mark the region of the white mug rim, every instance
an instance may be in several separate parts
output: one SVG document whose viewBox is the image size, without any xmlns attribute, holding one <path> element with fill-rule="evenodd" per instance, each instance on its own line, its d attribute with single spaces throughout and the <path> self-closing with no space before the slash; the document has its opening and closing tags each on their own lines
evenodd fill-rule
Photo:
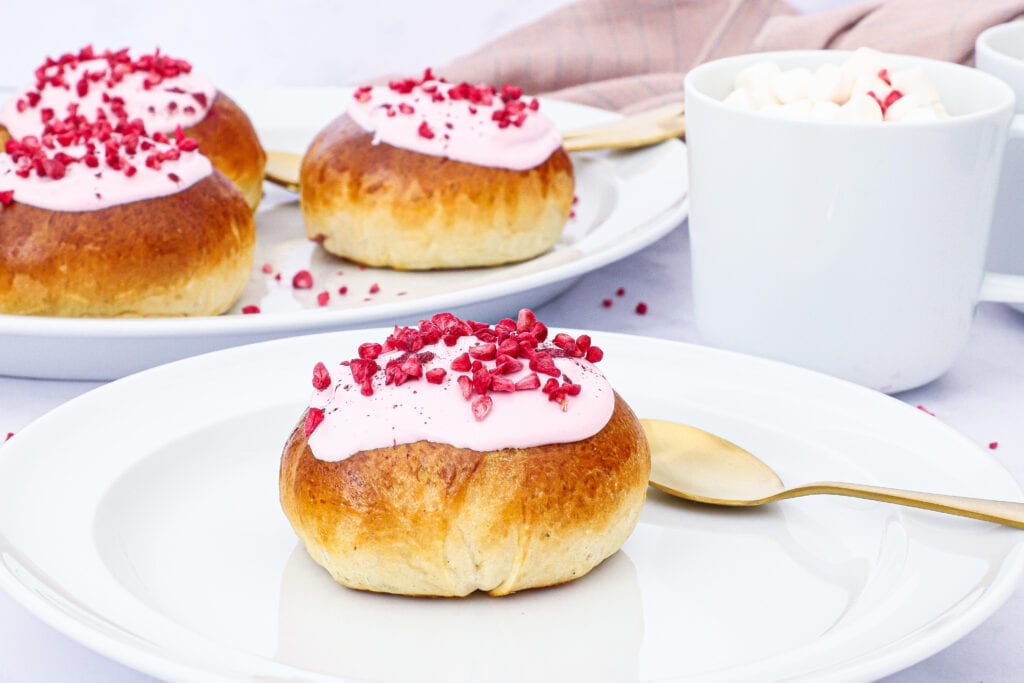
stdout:
<svg viewBox="0 0 1024 683">
<path fill-rule="evenodd" d="M 984 109 L 933 121 L 902 121 L 888 125 L 875 122 L 803 120 L 769 116 L 763 113 L 732 107 L 699 89 L 695 82 L 703 73 L 717 69 L 728 69 L 738 64 L 771 61 L 782 58 L 787 61 L 801 57 L 818 59 L 827 55 L 835 57 L 839 60 L 854 53 L 848 50 L 821 49 L 817 50 L 788 50 L 748 53 L 717 59 L 702 63 L 688 72 L 684 79 L 684 91 L 687 101 L 695 95 L 703 104 L 736 114 L 782 125 L 817 126 L 852 128 L 882 131 L 894 131 L 916 128 L 967 125 L 1014 108 L 1016 97 L 1011 87 L 999 78 L 978 69 L 951 62 L 897 53 L 887 53 L 902 62 L 921 63 L 944 69 L 961 70 L 1002 95 L 1001 101 Z M 813 66 L 824 62 L 817 61 Z"/>
<path fill-rule="evenodd" d="M 1000 37 L 1005 33 L 1020 32 L 1024 40 L 1024 20 L 1016 20 L 987 28 L 978 35 L 975 46 L 976 53 L 983 50 L 986 54 L 986 58 L 992 59 L 1012 68 L 1024 70 L 1024 58 L 1010 55 L 991 44 L 992 39 Z"/>
</svg>

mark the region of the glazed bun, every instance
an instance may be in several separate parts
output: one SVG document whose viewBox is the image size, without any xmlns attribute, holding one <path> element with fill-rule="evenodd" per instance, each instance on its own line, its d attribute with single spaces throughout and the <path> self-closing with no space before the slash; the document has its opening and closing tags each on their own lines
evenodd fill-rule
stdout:
<svg viewBox="0 0 1024 683">
<path fill-rule="evenodd" d="M 647 443 L 637 418 L 619 396 L 613 414 L 605 428 L 590 438 L 570 443 L 482 452 L 425 441 L 364 451 L 339 462 L 324 462 L 312 456 L 300 422 L 286 445 L 281 466 L 280 493 L 283 509 L 312 558 L 345 587 L 408 595 L 463 596 L 478 590 L 497 595 L 568 582 L 582 576 L 619 549 L 634 528 L 645 499 L 650 466 Z"/>
<path fill-rule="evenodd" d="M 184 134 L 198 141 L 200 151 L 209 158 L 214 167 L 227 177 L 240 190 L 251 209 L 256 210 L 262 198 L 264 171 L 266 163 L 266 156 L 253 125 L 243 110 L 229 97 L 222 92 L 218 92 L 203 119 L 192 127 L 185 129 Z"/>
<path fill-rule="evenodd" d="M 497 595 L 564 583 L 583 576 L 622 546 L 636 524 L 646 496 L 650 465 L 648 443 L 638 419 L 593 364 L 604 354 L 584 335 L 575 340 L 563 333 L 545 344 L 546 329 L 524 311 L 517 322 L 507 319 L 492 328 L 442 314 L 421 322 L 419 330 L 400 328 L 382 345 L 361 344 L 358 356 L 331 371 L 322 363 L 314 368 L 314 397 L 284 447 L 278 479 L 281 507 L 312 558 L 344 586 L 369 591 L 428 596 L 463 596 L 478 590 Z"/>
<path fill-rule="evenodd" d="M 77 52 L 46 59 L 36 72 L 36 84 L 15 94 L 0 106 L 0 146 L 10 137 L 41 136 L 45 126 L 69 116 L 81 116 L 91 121 L 104 120 L 112 122 L 122 119 L 141 122 L 146 136 L 174 138 L 179 133 L 198 142 L 200 149 L 223 174 L 238 187 L 253 211 L 260 202 L 266 157 L 253 126 L 245 113 L 226 95 L 218 91 L 211 82 L 194 72 L 189 62 L 156 51 L 150 54 L 132 55 L 128 49 L 97 51 L 88 46 Z"/>
<path fill-rule="evenodd" d="M 396 81 L 390 88 L 360 89 L 348 112 L 333 121 L 315 137 L 304 157 L 300 172 L 301 205 L 308 235 L 320 241 L 328 252 L 368 265 L 414 270 L 489 266 L 529 259 L 549 250 L 558 240 L 570 215 L 574 194 L 573 166 L 552 123 L 537 111 L 536 99 L 528 103 L 520 99 L 518 89 L 504 98 L 492 88 L 446 84 L 427 73 L 423 80 Z"/>
<path fill-rule="evenodd" d="M 15 201 L 0 209 L 0 312 L 10 314 L 92 317 L 137 316 L 190 316 L 219 314 L 230 308 L 240 295 L 250 274 L 256 235 L 252 214 L 238 190 L 217 171 L 179 192 L 90 211 L 53 210 Z"/>
</svg>

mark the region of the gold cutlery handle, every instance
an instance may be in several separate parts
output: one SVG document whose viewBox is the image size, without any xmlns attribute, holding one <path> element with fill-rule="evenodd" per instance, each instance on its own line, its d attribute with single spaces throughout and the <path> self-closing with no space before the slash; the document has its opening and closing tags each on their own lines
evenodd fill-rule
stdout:
<svg viewBox="0 0 1024 683">
<path fill-rule="evenodd" d="M 816 494 L 823 494 L 849 496 L 914 507 L 972 518 L 1024 529 L 1024 503 L 973 498 L 836 482 L 817 482 L 788 489 L 770 498 L 774 500 Z"/>
<path fill-rule="evenodd" d="M 609 149 L 632 148 L 652 144 L 675 137 L 681 137 L 685 132 L 685 120 L 683 112 L 683 104 L 678 102 L 611 122 L 565 132 L 563 136 L 563 147 L 570 152 L 584 151 L 596 149 Z"/>
</svg>

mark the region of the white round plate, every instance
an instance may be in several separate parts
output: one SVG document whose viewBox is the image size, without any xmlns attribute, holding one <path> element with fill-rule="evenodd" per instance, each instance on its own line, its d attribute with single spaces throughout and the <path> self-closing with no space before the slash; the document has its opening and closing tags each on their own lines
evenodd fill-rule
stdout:
<svg viewBox="0 0 1024 683">
<path fill-rule="evenodd" d="M 384 336 L 384 332 L 347 331 L 226 350 L 149 370 L 82 395 L 21 431 L 0 449 L 0 585 L 42 620 L 112 659 L 169 680 L 408 681 L 685 681 L 868 680 L 901 669 L 947 646 L 989 616 L 1015 589 L 1024 566 L 1024 536 L 1018 531 L 970 520 L 853 499 L 818 496 L 747 510 L 700 507 L 651 491 L 639 525 L 623 548 L 590 574 L 570 584 L 500 598 L 416 599 L 356 592 L 337 585 L 307 557 L 278 507 L 278 455 L 309 397 L 312 364 L 348 356 L 359 342 Z M 638 414 L 697 424 L 760 453 L 788 483 L 836 479 L 1021 501 L 1021 488 L 991 456 L 922 411 L 860 387 L 782 364 L 664 340 L 600 333 L 593 336 L 606 352 L 603 370 Z"/>
<path fill-rule="evenodd" d="M 82 319 L 0 315 L 0 375 L 69 379 L 112 379 L 165 362 L 221 348 L 294 335 L 405 321 L 439 310 L 453 310 L 468 318 L 496 319 L 511 306 L 538 306 L 565 290 L 586 273 L 639 251 L 679 225 L 688 213 L 685 146 L 677 139 L 632 152 L 573 154 L 578 203 L 559 243 L 549 252 L 527 262 L 501 267 L 429 272 L 405 272 L 366 268 L 327 255 L 306 237 L 296 195 L 270 185 L 256 217 L 258 234 L 255 263 L 249 285 L 232 311 L 219 317 L 155 319 Z M 266 149 L 303 151 L 317 131 L 340 113 L 352 97 L 350 88 L 264 88 L 230 93 L 251 116 Z M 618 118 L 615 113 L 547 99 L 541 107 L 564 131 Z M 291 286 L 292 275 L 305 268 L 314 274 L 314 288 L 298 291 Z M 242 315 L 241 307 L 252 304 L 262 309 L 260 315 Z M 320 306 L 316 296 L 325 290 L 330 297 L 325 306 Z"/>
</svg>

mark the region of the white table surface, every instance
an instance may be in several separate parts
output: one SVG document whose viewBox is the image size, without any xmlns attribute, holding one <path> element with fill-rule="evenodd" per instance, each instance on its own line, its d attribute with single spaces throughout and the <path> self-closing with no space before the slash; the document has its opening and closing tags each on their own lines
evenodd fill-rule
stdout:
<svg viewBox="0 0 1024 683">
<path fill-rule="evenodd" d="M 991 453 L 1024 482 L 1024 373 L 1024 315 L 1003 305 L 980 305 L 968 347 L 948 374 L 933 384 L 898 396 L 910 404 L 926 406 L 942 420 L 984 446 L 995 440 L 1000 445 Z M 552 325 L 634 333 L 693 342 L 699 341 L 692 324 L 688 236 L 684 225 L 641 253 L 586 276 L 569 291 L 538 309 L 538 315 Z M 0 681 L 146 681 L 152 679 L 95 654 L 40 622 L 4 594 L 0 594 Z M 1024 620 L 1024 587 L 988 621 L 949 648 L 889 679 L 900 683 L 952 681 L 1019 681 L 1024 667 L 1024 640 L 1021 636 Z M 17 430 L 45 412 L 99 384 L 90 382 L 69 382 L 0 378 L 0 437 Z M 645 316 L 636 315 L 632 307 L 642 299 L 650 308 Z M 612 309 L 601 308 L 600 301 L 608 296 L 616 300 Z M 621 300 L 613 295 L 619 286 L 627 290 Z"/>
</svg>

